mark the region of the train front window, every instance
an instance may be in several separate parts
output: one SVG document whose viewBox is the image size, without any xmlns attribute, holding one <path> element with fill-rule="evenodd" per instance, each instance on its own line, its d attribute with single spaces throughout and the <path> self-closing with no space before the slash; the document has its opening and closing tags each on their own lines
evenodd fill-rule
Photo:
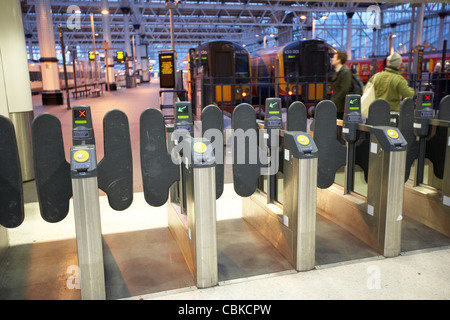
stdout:
<svg viewBox="0 0 450 320">
<path fill-rule="evenodd" d="M 236 54 L 235 56 L 236 60 L 236 64 L 235 66 L 236 70 L 236 74 L 238 74 L 241 76 L 245 77 L 249 77 L 249 62 L 248 55 L 240 55 Z"/>
<path fill-rule="evenodd" d="M 300 66 L 298 56 L 297 54 L 286 54 L 284 57 L 285 79 L 294 79 L 298 77 L 300 72 Z"/>
</svg>

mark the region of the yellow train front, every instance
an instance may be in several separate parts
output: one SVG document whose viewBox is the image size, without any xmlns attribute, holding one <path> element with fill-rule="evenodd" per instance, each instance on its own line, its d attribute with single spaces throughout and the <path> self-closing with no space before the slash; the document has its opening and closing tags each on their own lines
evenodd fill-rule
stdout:
<svg viewBox="0 0 450 320">
<path fill-rule="evenodd" d="M 251 78 L 250 55 L 248 51 L 242 46 L 233 42 L 221 40 L 217 40 L 204 43 L 195 48 L 190 48 L 188 56 L 188 79 L 187 88 L 190 100 L 191 100 L 194 114 L 200 114 L 202 108 L 210 104 L 216 104 L 223 110 L 230 113 L 237 104 L 244 102 L 250 103 Z"/>
<path fill-rule="evenodd" d="M 251 102 L 264 108 L 264 100 L 269 97 L 280 97 L 285 108 L 293 101 L 301 101 L 306 105 L 308 109 L 315 105 L 320 101 L 327 98 L 327 76 L 330 71 L 330 59 L 336 50 L 322 40 L 314 40 L 308 40 L 294 41 L 279 47 L 268 48 L 258 51 L 251 59 L 253 79 L 252 94 L 253 100 Z"/>
</svg>

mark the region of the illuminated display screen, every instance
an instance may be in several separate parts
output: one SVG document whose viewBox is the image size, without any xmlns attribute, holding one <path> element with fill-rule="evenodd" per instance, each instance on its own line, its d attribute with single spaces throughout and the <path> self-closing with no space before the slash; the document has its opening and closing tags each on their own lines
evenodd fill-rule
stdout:
<svg viewBox="0 0 450 320">
<path fill-rule="evenodd" d="M 296 55 L 288 55 L 288 59 L 295 59 L 296 57 Z"/>
<path fill-rule="evenodd" d="M 124 58 L 124 52 L 122 51 L 118 51 L 116 52 L 117 56 L 117 60 L 123 60 Z"/>
<path fill-rule="evenodd" d="M 74 111 L 74 116 L 73 114 L 74 119 L 74 123 L 77 124 L 83 124 L 87 123 L 87 111 L 82 109 L 77 109 L 75 110 Z"/>
<path fill-rule="evenodd" d="M 86 110 L 76 109 L 78 110 L 74 110 L 74 119 L 86 119 Z"/>
<path fill-rule="evenodd" d="M 189 109 L 187 105 L 183 106 L 179 106 L 181 105 L 177 106 L 177 118 L 180 119 L 189 119 Z"/>
<path fill-rule="evenodd" d="M 179 115 L 182 114 L 189 115 L 189 113 L 188 106 L 186 105 L 184 106 L 177 106 L 177 112 Z"/>
<path fill-rule="evenodd" d="M 160 79 L 160 87 L 163 88 L 174 88 L 175 84 L 175 68 L 176 70 L 174 55 L 173 53 L 168 53 L 164 54 L 160 54 L 159 57 Z"/>
<path fill-rule="evenodd" d="M 431 95 L 424 95 L 424 101 L 423 99 L 424 102 L 428 101 L 431 102 Z"/>
</svg>

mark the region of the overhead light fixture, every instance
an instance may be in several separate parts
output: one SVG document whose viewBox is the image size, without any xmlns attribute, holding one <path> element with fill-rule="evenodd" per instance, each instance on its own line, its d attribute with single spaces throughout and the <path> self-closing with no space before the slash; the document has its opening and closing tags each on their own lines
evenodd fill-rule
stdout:
<svg viewBox="0 0 450 320">
<path fill-rule="evenodd" d="M 268 36 L 272 37 L 275 37 L 275 34 L 272 33 Z"/>
<path fill-rule="evenodd" d="M 307 19 L 307 16 L 306 15 L 302 15 L 301 14 L 300 19 L 303 20 Z"/>
<path fill-rule="evenodd" d="M 325 15 L 324 14 L 321 18 L 325 20 L 329 17 Z"/>
<path fill-rule="evenodd" d="M 104 9 L 100 12 L 104 15 L 105 15 L 109 14 L 109 11 L 105 9 Z"/>
<path fill-rule="evenodd" d="M 81 14 L 81 10 L 75 10 L 74 13 L 77 14 Z"/>
<path fill-rule="evenodd" d="M 261 35 L 257 34 L 254 36 L 258 37 Z"/>
</svg>

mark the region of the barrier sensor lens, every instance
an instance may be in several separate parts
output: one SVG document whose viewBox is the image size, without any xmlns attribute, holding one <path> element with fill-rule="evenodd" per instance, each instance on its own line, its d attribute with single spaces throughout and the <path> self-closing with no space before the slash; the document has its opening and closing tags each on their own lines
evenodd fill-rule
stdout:
<svg viewBox="0 0 450 320">
<path fill-rule="evenodd" d="M 302 145 L 308 145 L 309 143 L 309 138 L 307 136 L 303 135 L 300 135 L 297 137 L 297 141 Z"/>
<path fill-rule="evenodd" d="M 75 152 L 73 158 L 74 156 L 74 160 L 78 162 L 84 162 L 88 160 L 89 158 L 89 153 L 83 150 L 78 150 L 80 151 Z"/>
<path fill-rule="evenodd" d="M 399 136 L 397 131 L 392 129 L 388 129 L 390 130 L 387 130 L 387 134 L 390 135 L 388 136 L 394 139 L 397 139 Z"/>
<path fill-rule="evenodd" d="M 198 142 L 194 144 L 194 147 L 193 145 L 195 151 L 199 153 L 203 153 L 205 152 L 207 148 L 206 144 L 205 144 L 201 142 Z"/>
</svg>

